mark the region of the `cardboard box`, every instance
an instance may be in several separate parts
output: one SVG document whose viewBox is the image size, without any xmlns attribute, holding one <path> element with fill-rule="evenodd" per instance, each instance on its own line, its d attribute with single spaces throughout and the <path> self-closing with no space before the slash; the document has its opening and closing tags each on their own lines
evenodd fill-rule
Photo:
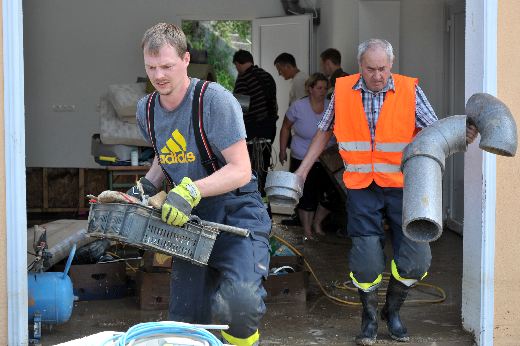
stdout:
<svg viewBox="0 0 520 346">
<path fill-rule="evenodd" d="M 148 272 L 171 271 L 173 257 L 172 256 L 152 251 L 145 251 L 143 255 L 142 260 L 141 266 L 144 271 Z"/>
<path fill-rule="evenodd" d="M 299 256 L 272 256 L 270 260 L 270 272 L 272 272 L 274 268 L 279 268 L 283 266 L 289 266 L 295 270 L 293 273 L 275 274 L 270 274 L 264 283 L 264 287 L 267 292 L 266 302 L 305 302 L 308 284 L 308 280 L 309 272 L 304 268 L 303 259 Z"/>
<path fill-rule="evenodd" d="M 125 297 L 127 293 L 127 284 L 125 266 L 125 261 L 120 262 L 76 265 L 72 265 L 68 274 L 73 282 L 73 293 L 80 301 L 89 300 L 112 299 Z"/>
<path fill-rule="evenodd" d="M 136 277 L 137 291 L 137 300 L 141 310 L 164 310 L 168 309 L 170 293 L 170 272 L 152 272 L 152 273 L 139 270 Z"/>
</svg>

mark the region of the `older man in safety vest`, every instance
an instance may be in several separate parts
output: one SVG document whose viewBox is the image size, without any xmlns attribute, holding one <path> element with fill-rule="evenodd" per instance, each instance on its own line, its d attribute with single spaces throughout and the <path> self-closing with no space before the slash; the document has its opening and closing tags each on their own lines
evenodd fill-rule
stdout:
<svg viewBox="0 0 520 346">
<path fill-rule="evenodd" d="M 412 241 L 404 236 L 402 230 L 402 218 L 403 176 L 400 170 L 402 152 L 405 146 L 412 141 L 417 132 L 437 120 L 435 113 L 418 83 L 418 79 L 390 73 L 394 57 L 391 43 L 380 39 L 369 39 L 358 46 L 358 60 L 360 73 L 336 79 L 335 93 L 330 104 L 318 126 L 318 130 L 303 162 L 295 173 L 305 179 L 310 168 L 322 151 L 333 132 L 336 137 L 345 168 L 343 180 L 347 188 L 347 232 L 353 243 L 349 256 L 350 276 L 359 293 L 363 307 L 361 332 L 356 339 L 357 345 L 373 345 L 376 341 L 378 325 L 377 310 L 378 303 L 377 294 L 385 267 L 383 218 L 386 218 L 391 231 L 393 254 L 391 262 L 391 275 L 386 294 L 386 302 L 381 312 L 381 318 L 385 320 L 391 337 L 395 340 L 405 342 L 409 340 L 406 328 L 400 319 L 399 311 L 407 296 L 410 287 L 425 277 L 431 262 L 431 251 L 428 243 Z M 470 144 L 477 135 L 476 127 L 467 125 L 467 140 Z"/>
</svg>

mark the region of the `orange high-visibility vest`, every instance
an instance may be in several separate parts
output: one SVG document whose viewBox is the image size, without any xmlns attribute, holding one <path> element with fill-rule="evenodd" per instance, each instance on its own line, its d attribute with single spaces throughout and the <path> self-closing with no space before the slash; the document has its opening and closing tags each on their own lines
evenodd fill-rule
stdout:
<svg viewBox="0 0 520 346">
<path fill-rule="evenodd" d="M 362 101 L 361 90 L 353 90 L 354 85 L 358 82 L 360 75 L 356 74 L 336 79 L 334 103 L 335 110 L 334 131 L 339 147 L 339 151 L 345 166 L 343 180 L 347 188 L 354 189 L 359 189 L 367 187 L 374 181 L 380 187 L 403 187 L 403 175 L 400 170 L 402 152 L 406 145 L 412 141 L 415 133 L 415 115 L 416 111 L 415 88 L 418 83 L 417 79 L 396 74 L 392 74 L 395 90 L 386 91 L 385 99 L 376 124 L 374 143 L 372 143 L 368 122 Z"/>
</svg>

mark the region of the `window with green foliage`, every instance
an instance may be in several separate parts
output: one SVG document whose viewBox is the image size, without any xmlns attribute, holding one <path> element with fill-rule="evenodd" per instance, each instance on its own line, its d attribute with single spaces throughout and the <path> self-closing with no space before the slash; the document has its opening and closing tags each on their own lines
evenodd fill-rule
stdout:
<svg viewBox="0 0 520 346">
<path fill-rule="evenodd" d="M 240 49 L 251 51 L 251 21 L 236 20 L 203 21 L 191 20 L 182 20 L 182 28 L 187 38 L 191 50 L 204 51 L 207 53 L 207 63 L 213 66 L 216 76 L 217 82 L 229 90 L 233 91 L 237 73 L 232 61 L 233 54 Z"/>
</svg>

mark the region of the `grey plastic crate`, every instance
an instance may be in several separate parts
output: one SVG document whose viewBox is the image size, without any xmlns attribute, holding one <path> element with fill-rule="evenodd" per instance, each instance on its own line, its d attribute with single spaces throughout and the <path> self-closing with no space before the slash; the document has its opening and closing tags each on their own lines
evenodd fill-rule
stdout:
<svg viewBox="0 0 520 346">
<path fill-rule="evenodd" d="M 219 232 L 217 228 L 199 224 L 191 221 L 182 227 L 170 226 L 162 221 L 159 212 L 154 209 L 135 204 L 111 203 L 91 203 L 90 208 L 87 232 L 93 237 L 106 238 L 126 243 L 142 248 L 149 249 L 185 259 L 200 265 L 207 265 L 214 243 Z"/>
</svg>

